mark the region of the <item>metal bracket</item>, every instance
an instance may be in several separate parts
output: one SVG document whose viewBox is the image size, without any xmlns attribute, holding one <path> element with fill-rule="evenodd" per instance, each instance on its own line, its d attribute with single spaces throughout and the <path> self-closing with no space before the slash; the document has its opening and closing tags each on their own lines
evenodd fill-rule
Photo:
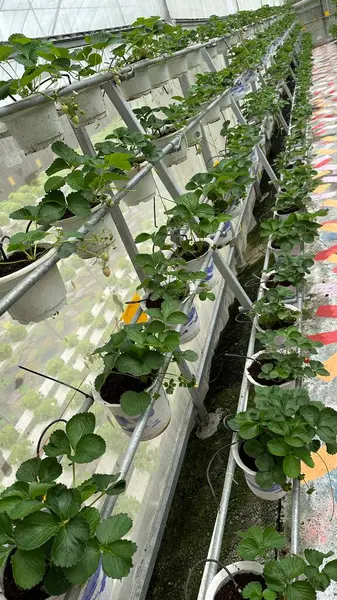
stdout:
<svg viewBox="0 0 337 600">
<path fill-rule="evenodd" d="M 218 250 L 214 250 L 213 255 L 214 260 L 214 264 L 231 289 L 243 308 L 247 310 L 251 309 L 252 303 L 245 291 L 227 263 L 222 256 Z"/>
<path fill-rule="evenodd" d="M 210 72 L 217 72 L 218 69 L 217 68 L 207 49 L 205 47 L 201 49 L 201 53 L 202 57 L 207 65 L 207 68 L 208 66 Z"/>
</svg>

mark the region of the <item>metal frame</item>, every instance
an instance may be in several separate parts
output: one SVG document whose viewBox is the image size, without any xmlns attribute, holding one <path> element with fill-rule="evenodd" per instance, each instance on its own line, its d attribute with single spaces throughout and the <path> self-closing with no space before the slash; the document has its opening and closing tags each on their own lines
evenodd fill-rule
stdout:
<svg viewBox="0 0 337 600">
<path fill-rule="evenodd" d="M 173 149 L 179 147 L 182 135 L 202 120 L 209 110 L 218 105 L 222 97 L 231 92 L 227 90 L 216 98 L 201 112 L 170 142 L 163 149 L 158 163 L 145 165 L 113 198 L 112 207 L 105 206 L 90 217 L 86 223 L 78 230 L 85 235 L 109 211 L 117 227 L 123 242 L 139 276 L 142 280 L 143 274 L 134 261 L 137 251 L 136 246 L 120 209 L 118 203 L 152 168 L 156 168 L 163 184 L 173 197 L 182 193 L 166 167 L 161 164 L 161 159 Z M 213 259 L 223 278 L 218 297 L 222 298 L 227 284 L 241 303 L 244 309 L 249 309 L 252 303 L 232 271 L 235 255 L 234 241 L 231 245 L 228 264 L 216 248 L 224 224 L 222 224 L 213 239 L 213 250 L 206 258 L 201 268 L 205 271 Z M 112 81 L 113 74 L 96 75 L 82 82 L 78 82 L 62 90 L 62 94 L 69 94 L 70 90 L 80 89 L 97 85 L 102 85 L 110 99 L 127 125 L 135 131 L 143 131 L 129 105 L 121 95 L 119 89 Z M 162 384 L 168 366 L 171 360 L 171 355 L 167 355 L 162 370 L 155 383 L 151 403 L 140 419 L 133 433 L 123 461 L 120 467 L 121 478 L 126 478 L 136 452 L 156 395 Z M 56 251 L 53 255 L 37 268 L 0 300 L 0 316 L 5 312 L 49 270 L 60 260 L 60 252 Z M 211 320 L 212 328 L 206 350 L 199 367 L 199 374 L 205 374 L 211 358 L 210 353 L 211 342 L 221 303 L 219 299 Z M 194 388 L 190 389 L 192 401 L 202 423 L 207 423 L 208 417 L 201 395 Z M 90 138 L 85 128 L 74 130 L 83 152 L 92 155 L 94 151 Z M 110 515 L 118 497 L 110 497 L 105 500 L 101 513 L 103 517 Z M 258 156 L 276 184 L 277 180 L 262 149 L 257 145 Z M 190 296 L 184 306 L 184 311 L 187 315 L 197 292 L 198 282 L 195 283 Z M 66 600 L 77 600 L 82 589 L 74 586 L 65 596 Z M 40 97 L 32 97 L 19 103 L 22 109 L 40 103 Z M 0 108 L 0 117 L 21 110 L 10 105 Z M 87 397 L 79 412 L 88 410 L 93 402 L 92 398 Z M 239 233 L 248 199 L 248 195 L 235 233 Z M 232 98 L 232 104 L 240 123 L 241 112 Z M 183 374 L 190 375 L 189 366 L 184 362 L 181 369 Z M 206 58 L 208 41 L 207 44 L 200 45 Z M 279 43 L 279 47 L 292 29 L 290 28 Z M 141 310 L 140 308 L 134 317 L 133 322 L 138 320 Z M 75 253 L 78 242 L 73 241 L 73 250 Z"/>
<path fill-rule="evenodd" d="M 231 491 L 236 465 L 231 447 L 228 460 L 221 499 L 207 556 L 207 559 L 212 559 L 219 560 L 220 557 Z M 292 500 L 291 531 L 291 552 L 295 554 L 299 551 L 300 539 L 300 482 L 293 479 Z M 211 562 L 205 564 L 197 600 L 204 600 L 209 586 L 218 569 L 217 565 Z M 237 407 L 237 412 L 245 411 L 248 403 L 249 387 L 249 382 L 244 372 Z M 268 267 L 270 256 L 270 247 L 268 243 L 263 267 L 260 285 L 257 298 L 260 299 L 263 295 L 264 291 L 261 284 L 263 280 L 264 274 L 268 271 Z M 253 321 L 251 333 L 247 350 L 247 356 L 252 356 L 255 347 L 257 316 Z M 301 292 L 297 291 L 297 304 L 300 311 L 302 308 L 303 297 Z M 235 432 L 232 437 L 232 445 L 238 441 L 238 437 Z M 296 87 L 292 98 L 292 110 L 296 99 Z M 291 109 L 289 133 L 291 130 L 291 125 L 292 111 Z M 297 381 L 296 386 L 302 385 L 300 381 Z M 246 359 L 245 367 L 248 361 Z"/>
</svg>

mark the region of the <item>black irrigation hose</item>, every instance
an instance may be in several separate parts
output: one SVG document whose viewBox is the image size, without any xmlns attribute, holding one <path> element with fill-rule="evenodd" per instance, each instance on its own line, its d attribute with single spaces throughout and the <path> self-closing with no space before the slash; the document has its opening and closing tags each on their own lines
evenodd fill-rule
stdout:
<svg viewBox="0 0 337 600">
<path fill-rule="evenodd" d="M 72 385 L 57 379 L 45 374 L 36 371 L 32 369 L 30 369 L 21 365 L 18 365 L 18 367 L 26 371 L 48 379 L 70 388 L 80 393 L 86 397 L 87 398 L 92 398 L 92 396 L 91 395 L 84 392 L 78 388 Z"/>
<path fill-rule="evenodd" d="M 40 436 L 37 445 L 37 455 L 41 454 L 40 453 L 41 447 L 41 443 L 44 436 L 50 427 L 58 422 L 62 422 L 67 423 L 67 420 L 63 419 L 64 418 L 60 418 L 54 420 L 45 427 Z"/>
</svg>

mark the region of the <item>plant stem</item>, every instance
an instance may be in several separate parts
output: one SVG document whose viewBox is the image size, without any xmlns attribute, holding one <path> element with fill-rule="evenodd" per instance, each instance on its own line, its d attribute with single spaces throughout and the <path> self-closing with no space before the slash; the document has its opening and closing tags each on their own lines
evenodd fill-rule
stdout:
<svg viewBox="0 0 337 600">
<path fill-rule="evenodd" d="M 73 461 L 72 466 L 72 474 L 73 472 L 72 487 L 75 488 L 76 486 L 76 475 L 75 468 L 75 464 Z"/>
</svg>

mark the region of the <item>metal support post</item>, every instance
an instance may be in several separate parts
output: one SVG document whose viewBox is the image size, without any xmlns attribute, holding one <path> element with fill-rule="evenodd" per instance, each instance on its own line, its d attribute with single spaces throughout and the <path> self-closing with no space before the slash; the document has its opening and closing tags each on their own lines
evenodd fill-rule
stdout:
<svg viewBox="0 0 337 600">
<path fill-rule="evenodd" d="M 252 303 L 245 291 L 233 273 L 231 269 L 217 249 L 213 253 L 214 263 L 216 267 L 231 289 L 243 308 L 247 310 L 251 309 Z"/>
<path fill-rule="evenodd" d="M 287 96 L 290 101 L 291 103 L 293 99 L 293 98 L 288 86 L 284 80 L 282 83 L 282 86 Z"/>
<path fill-rule="evenodd" d="M 288 68 L 290 68 L 290 72 L 291 76 L 295 82 L 296 80 L 296 76 L 291 66 Z"/>
<path fill-rule="evenodd" d="M 144 271 L 140 268 L 135 259 L 136 255 L 139 253 L 133 237 L 128 227 L 121 210 L 118 204 L 114 204 L 113 206 L 109 207 L 109 211 L 118 231 L 118 232 L 135 270 L 141 282 L 145 277 Z M 91 156 L 95 156 L 95 151 L 89 135 L 85 127 L 79 128 L 73 127 L 74 132 L 83 152 Z M 111 191 L 111 195 L 113 198 L 113 194 Z"/>
<path fill-rule="evenodd" d="M 285 120 L 283 116 L 281 111 L 278 111 L 277 116 L 281 124 L 281 125 L 284 129 L 286 133 L 287 135 L 289 130 L 288 125 Z"/>
<path fill-rule="evenodd" d="M 109 81 L 104 84 L 103 87 L 111 101 L 126 124 L 131 130 L 143 133 L 145 132 L 139 122 L 136 118 L 129 104 L 122 95 L 118 87 L 114 83 Z M 156 169 L 163 184 L 169 193 L 173 198 L 182 194 L 182 191 L 170 174 L 167 167 L 160 161 L 156 165 Z"/>
<path fill-rule="evenodd" d="M 206 47 L 205 47 L 201 49 L 201 54 L 203 59 L 207 65 L 207 68 L 208 66 L 210 72 L 217 72 L 218 69 L 217 68 Z"/>
<path fill-rule="evenodd" d="M 188 388 L 191 398 L 200 419 L 201 424 L 207 425 L 209 421 L 209 415 L 205 407 L 202 399 L 201 399 L 197 388 Z M 178 364 L 179 369 L 181 373 L 186 379 L 191 380 L 192 378 L 192 373 L 187 363 L 184 359 L 181 359 Z"/>
<path fill-rule="evenodd" d="M 185 97 L 188 95 L 190 87 L 191 87 L 191 83 L 189 78 L 188 73 L 184 73 L 179 79 L 180 84 L 184 97 Z"/>
<path fill-rule="evenodd" d="M 231 104 L 232 110 L 237 119 L 238 123 L 242 124 L 246 124 L 247 123 L 239 107 L 239 106 L 231 94 Z"/>
</svg>

